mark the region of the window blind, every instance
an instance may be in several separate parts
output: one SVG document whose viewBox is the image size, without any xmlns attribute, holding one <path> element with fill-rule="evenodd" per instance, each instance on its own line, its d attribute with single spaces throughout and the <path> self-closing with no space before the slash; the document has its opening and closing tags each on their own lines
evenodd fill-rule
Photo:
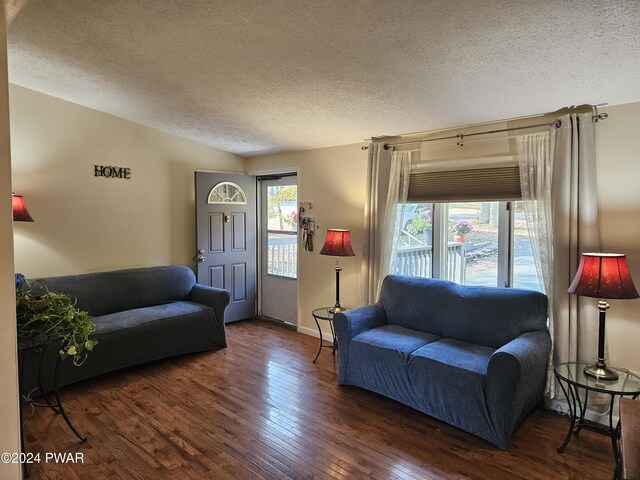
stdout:
<svg viewBox="0 0 640 480">
<path fill-rule="evenodd" d="M 516 200 L 521 198 L 519 167 L 515 164 L 503 166 L 438 171 L 419 170 L 412 172 L 410 176 L 408 195 L 408 201 L 424 203 L 459 201 L 495 201 Z"/>
</svg>

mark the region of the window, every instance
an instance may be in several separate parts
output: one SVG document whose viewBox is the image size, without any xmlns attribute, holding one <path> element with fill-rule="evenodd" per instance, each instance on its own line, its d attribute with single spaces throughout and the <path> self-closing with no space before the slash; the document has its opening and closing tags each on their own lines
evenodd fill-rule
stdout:
<svg viewBox="0 0 640 480">
<path fill-rule="evenodd" d="M 441 278 L 467 285 L 496 286 L 510 286 L 541 291 L 526 224 L 522 202 L 490 201 L 470 201 L 466 202 L 406 204 L 402 210 L 402 217 L 396 260 L 395 273 L 412 276 Z"/>
<path fill-rule="evenodd" d="M 297 207 L 297 185 L 271 185 L 267 187 L 267 274 L 291 278 L 297 278 L 297 232 L 298 228 Z"/>
<path fill-rule="evenodd" d="M 245 204 L 247 203 L 245 194 L 239 186 L 231 182 L 221 182 L 214 186 L 211 190 L 208 197 L 208 204 Z"/>
</svg>

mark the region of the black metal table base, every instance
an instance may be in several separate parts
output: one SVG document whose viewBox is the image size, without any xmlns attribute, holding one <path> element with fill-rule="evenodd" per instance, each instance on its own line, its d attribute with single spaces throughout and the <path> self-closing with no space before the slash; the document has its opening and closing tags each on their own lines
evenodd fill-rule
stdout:
<svg viewBox="0 0 640 480">
<path fill-rule="evenodd" d="M 22 400 L 33 408 L 38 407 L 48 407 L 56 414 L 61 414 L 71 431 L 83 442 L 87 440 L 87 436 L 80 433 L 68 416 L 61 401 L 59 391 L 59 376 L 62 359 L 59 355 L 55 363 L 53 378 L 53 389 L 54 401 L 51 400 L 43 386 L 42 379 L 42 369 L 45 352 L 47 345 L 38 345 L 21 350 L 20 375 L 21 380 L 24 363 L 24 356 L 25 350 L 32 350 L 31 362 L 34 374 L 40 395 L 42 396 L 44 403 L 37 402 L 32 396 L 34 390 L 25 394 L 21 394 Z M 23 431 L 21 427 L 21 450 L 24 454 L 25 451 Z M 23 476 L 28 478 L 29 474 L 26 462 L 23 465 Z M 20 407 L 20 425 L 23 426 L 22 409 Z M 36 368 L 35 354 L 39 355 L 39 362 Z"/>
<path fill-rule="evenodd" d="M 319 340 L 320 342 L 318 351 L 316 356 L 313 361 L 314 365 L 315 364 L 323 348 L 332 348 L 332 355 L 334 355 L 338 348 L 337 341 L 334 329 L 333 324 L 330 320 L 329 323 L 331 330 L 333 342 L 329 346 L 324 343 L 322 331 L 319 324 L 318 320 L 314 314 L 314 319 L 318 329 L 319 335 Z"/>
<path fill-rule="evenodd" d="M 585 429 L 610 436 L 615 466 L 614 478 L 617 478 L 620 471 L 621 458 L 618 444 L 620 436 L 620 424 L 619 420 L 615 426 L 613 424 L 613 412 L 616 396 L 624 396 L 610 393 L 610 401 L 608 418 L 609 422 L 608 426 L 604 425 L 585 419 L 589 393 L 589 389 L 584 389 L 585 393 L 583 398 L 581 398 L 578 391 L 579 387 L 570 383 L 566 382 L 566 388 L 561 379 L 556 375 L 559 384 L 568 402 L 570 422 L 568 431 L 562 445 L 557 449 L 558 453 L 563 453 L 574 435 L 578 435 L 582 429 Z M 632 397 L 636 399 L 638 395 Z"/>
</svg>

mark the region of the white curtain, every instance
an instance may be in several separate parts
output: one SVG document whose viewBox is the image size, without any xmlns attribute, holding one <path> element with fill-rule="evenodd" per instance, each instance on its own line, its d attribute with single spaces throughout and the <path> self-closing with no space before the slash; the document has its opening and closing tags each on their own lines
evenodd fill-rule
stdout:
<svg viewBox="0 0 640 480">
<path fill-rule="evenodd" d="M 384 277 L 383 272 L 386 268 L 382 258 L 382 254 L 385 232 L 383 228 L 383 218 L 389 185 L 392 151 L 384 149 L 383 145 L 378 143 L 370 143 L 368 151 L 368 169 L 365 213 L 362 279 L 363 305 L 375 303 L 377 299 L 378 286 Z"/>
<path fill-rule="evenodd" d="M 549 135 L 545 133 L 519 136 L 517 140 L 523 202 L 536 265 L 550 303 L 549 324 L 553 345 L 547 380 L 547 398 L 555 398 L 553 365 L 570 361 L 593 361 L 597 349 L 597 322 L 589 321 L 589 317 L 597 318 L 594 302 L 584 302 L 579 297 L 566 293 L 576 272 L 581 253 L 589 251 L 600 251 L 600 239 L 596 187 L 595 138 L 591 113 L 565 115 L 559 118 L 561 125 L 557 128 L 553 126 Z"/>
<path fill-rule="evenodd" d="M 552 310 L 554 289 L 553 276 L 554 259 L 553 254 L 553 229 L 551 203 L 552 171 L 549 131 L 518 136 L 516 140 L 520 174 L 522 201 L 534 259 L 540 283 L 548 297 L 550 306 L 549 317 L 549 331 L 553 344 L 554 336 L 554 319 Z M 553 346 L 549 356 L 547 371 L 547 379 L 545 394 L 548 398 L 553 398 L 555 394 L 553 351 Z"/>
<path fill-rule="evenodd" d="M 365 205 L 365 239 L 362 274 L 363 280 L 363 304 L 371 304 L 377 302 L 382 281 L 386 275 L 393 271 L 394 260 L 396 255 L 399 231 L 399 222 L 407 197 L 411 163 L 411 156 L 409 152 L 394 152 L 387 150 L 380 144 L 371 144 L 369 148 L 369 158 L 367 188 L 367 201 Z"/>
<path fill-rule="evenodd" d="M 385 233 L 382 252 L 382 260 L 385 267 L 383 274 L 378 286 L 378 294 L 383 279 L 387 274 L 395 272 L 395 264 L 400 234 L 401 221 L 404 217 L 404 212 L 407 199 L 411 168 L 411 156 L 410 152 L 394 152 L 392 156 L 392 161 L 389 178 L 389 185 L 383 220 L 383 226 Z"/>
</svg>

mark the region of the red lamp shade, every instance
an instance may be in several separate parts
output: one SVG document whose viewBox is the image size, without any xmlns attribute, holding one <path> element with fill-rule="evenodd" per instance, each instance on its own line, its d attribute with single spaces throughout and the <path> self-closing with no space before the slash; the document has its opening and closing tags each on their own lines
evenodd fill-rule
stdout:
<svg viewBox="0 0 640 480">
<path fill-rule="evenodd" d="M 31 222 L 35 222 L 31 216 L 28 211 L 24 201 L 24 197 L 21 195 L 12 194 L 13 220 L 16 221 Z"/>
<path fill-rule="evenodd" d="M 631 299 L 640 297 L 631 278 L 625 254 L 601 253 L 583 253 L 577 273 L 568 291 L 570 293 L 583 296 L 605 299 Z"/>
<path fill-rule="evenodd" d="M 338 229 L 328 229 L 326 239 L 321 251 L 320 252 L 321 255 L 338 256 L 356 256 L 351 245 L 350 234 L 350 230 Z"/>
</svg>

